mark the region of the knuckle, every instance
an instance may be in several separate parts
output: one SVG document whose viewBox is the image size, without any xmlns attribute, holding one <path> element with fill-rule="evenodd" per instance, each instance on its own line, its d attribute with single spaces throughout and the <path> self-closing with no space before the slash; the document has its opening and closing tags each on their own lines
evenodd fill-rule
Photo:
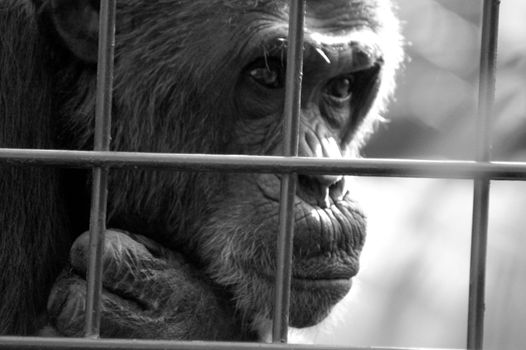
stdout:
<svg viewBox="0 0 526 350">
<path fill-rule="evenodd" d="M 146 247 L 141 243 L 135 240 L 124 232 L 112 230 L 107 230 L 105 233 L 103 249 L 103 264 L 105 272 L 115 271 L 114 270 L 127 264 L 131 266 L 135 265 L 137 261 L 150 258 L 152 256 Z M 89 231 L 79 236 L 72 245 L 70 252 L 70 258 L 71 264 L 76 271 L 82 275 L 86 275 L 88 263 L 90 244 L 90 235 Z"/>
</svg>

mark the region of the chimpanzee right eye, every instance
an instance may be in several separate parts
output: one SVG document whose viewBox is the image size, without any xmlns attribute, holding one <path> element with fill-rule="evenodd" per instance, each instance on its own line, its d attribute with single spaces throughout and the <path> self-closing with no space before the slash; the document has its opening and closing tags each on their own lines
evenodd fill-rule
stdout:
<svg viewBox="0 0 526 350">
<path fill-rule="evenodd" d="M 250 65 L 247 71 L 250 78 L 260 85 L 268 89 L 280 89 L 284 87 L 284 76 L 285 68 L 280 60 L 271 58 L 260 58 Z"/>
</svg>

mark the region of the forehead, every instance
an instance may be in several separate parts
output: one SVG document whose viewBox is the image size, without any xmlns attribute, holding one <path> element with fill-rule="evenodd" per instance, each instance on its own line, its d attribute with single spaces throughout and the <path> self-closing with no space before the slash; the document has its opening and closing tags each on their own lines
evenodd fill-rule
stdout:
<svg viewBox="0 0 526 350">
<path fill-rule="evenodd" d="M 306 0 L 307 12 L 307 17 L 314 17 L 323 18 L 332 17 L 344 14 L 350 14 L 361 17 L 371 13 L 377 7 L 380 0 Z"/>
<path fill-rule="evenodd" d="M 315 17 L 322 18 L 333 17 L 342 14 L 342 12 L 351 13 L 356 16 L 361 16 L 366 14 L 370 15 L 372 10 L 377 7 L 382 3 L 388 3 L 390 0 L 306 0 L 306 13 L 307 17 Z M 289 0 L 221 0 L 221 2 L 226 8 L 237 9 L 247 13 L 251 10 L 258 10 L 270 13 L 288 13 L 289 4 Z"/>
<path fill-rule="evenodd" d="M 333 51 L 341 53 L 353 43 L 361 43 L 362 46 L 367 44 L 367 51 L 374 51 L 375 44 L 378 40 L 375 33 L 384 16 L 381 3 L 388 4 L 390 0 L 306 0 L 305 32 L 305 45 L 325 52 L 327 56 Z M 272 54 L 283 57 L 286 52 L 286 43 L 288 34 L 289 0 L 233 0 L 236 6 L 230 7 L 235 9 L 236 15 L 239 20 L 235 29 L 231 32 L 237 38 L 230 41 L 239 43 L 243 57 L 249 60 L 261 56 L 262 52 L 266 54 Z M 232 6 L 232 1 L 226 1 Z"/>
<path fill-rule="evenodd" d="M 364 27 L 368 27 L 377 28 L 379 21 L 380 8 L 376 0 L 328 0 L 312 0 L 307 2 L 307 7 L 305 23 L 307 30 L 322 32 L 328 32 L 337 33 L 351 28 Z"/>
<path fill-rule="evenodd" d="M 375 27 L 382 21 L 378 18 L 386 7 L 390 2 L 390 0 L 306 0 L 306 12 L 305 25 L 307 30 L 326 32 L 334 32 L 360 26 L 366 26 Z M 237 10 L 238 14 L 242 16 L 247 15 L 249 16 L 254 13 L 265 14 L 280 22 L 287 23 L 289 12 L 289 0 L 223 0 L 226 6 Z"/>
</svg>

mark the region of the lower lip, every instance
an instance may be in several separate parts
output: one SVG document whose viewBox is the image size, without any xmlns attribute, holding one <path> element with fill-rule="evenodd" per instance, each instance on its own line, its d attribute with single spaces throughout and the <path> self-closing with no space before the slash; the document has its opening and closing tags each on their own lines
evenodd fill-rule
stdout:
<svg viewBox="0 0 526 350">
<path fill-rule="evenodd" d="M 320 288 L 332 288 L 330 289 L 339 288 L 350 288 L 352 284 L 352 279 L 315 279 L 293 278 L 291 282 L 292 288 L 307 289 Z"/>
<path fill-rule="evenodd" d="M 339 276 L 334 278 L 316 278 L 294 277 L 291 278 L 291 289 L 309 289 L 311 290 L 316 289 L 350 289 L 352 285 L 352 277 L 347 278 Z M 276 284 L 276 277 L 265 273 L 263 274 L 255 273 L 264 279 L 269 283 Z"/>
</svg>

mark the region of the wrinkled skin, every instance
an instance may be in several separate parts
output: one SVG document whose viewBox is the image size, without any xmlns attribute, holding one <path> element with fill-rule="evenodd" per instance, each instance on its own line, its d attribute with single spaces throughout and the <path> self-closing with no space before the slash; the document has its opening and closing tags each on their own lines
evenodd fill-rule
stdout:
<svg viewBox="0 0 526 350">
<path fill-rule="evenodd" d="M 189 339 L 254 339 L 259 325 L 271 317 L 276 254 L 280 183 L 278 174 L 223 174 L 176 172 L 146 169 L 111 170 L 109 190 L 109 226 L 116 229 L 107 232 L 104 264 L 102 336 Z M 288 12 L 287 0 L 192 0 L 174 1 L 130 0 L 118 2 L 112 138 L 111 150 L 128 151 L 281 155 Z M 387 0 L 307 0 L 299 152 L 301 157 L 356 157 L 384 109 L 401 56 L 397 24 Z M 335 304 L 345 296 L 359 267 L 359 257 L 365 238 L 365 217 L 351 198 L 348 180 L 341 176 L 300 174 L 295 209 L 290 325 L 297 327 L 312 326 L 325 318 Z M 49 45 L 60 53 L 55 78 L 60 137 L 51 137 L 53 147 L 89 149 L 92 141 L 95 93 L 96 9 L 92 1 L 33 0 L 36 10 L 27 5 L 26 12 L 35 17 L 46 41 L 59 36 L 61 45 Z M 69 265 L 53 285 L 48 304 L 49 322 L 59 335 L 82 335 L 85 299 L 87 235 L 77 238 L 69 253 Z M 87 211 L 74 200 L 69 205 L 79 218 Z M 78 193 L 82 193 L 83 178 L 69 181 Z M 14 5 L 29 2 L 8 0 Z"/>
</svg>

